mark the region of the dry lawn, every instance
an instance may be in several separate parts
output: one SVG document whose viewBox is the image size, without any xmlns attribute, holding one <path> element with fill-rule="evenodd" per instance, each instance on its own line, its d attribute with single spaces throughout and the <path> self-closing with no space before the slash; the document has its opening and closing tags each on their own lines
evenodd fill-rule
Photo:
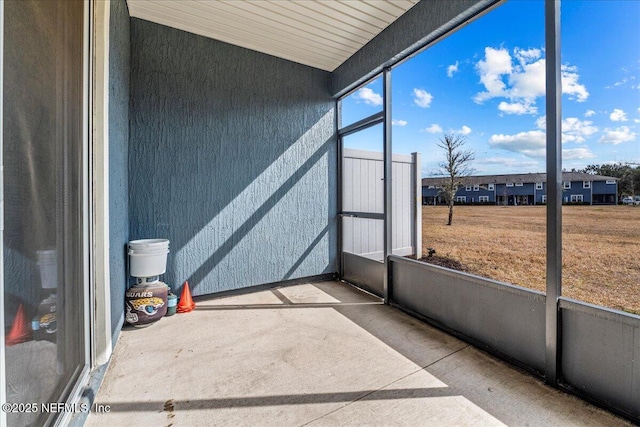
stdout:
<svg viewBox="0 0 640 427">
<path fill-rule="evenodd" d="M 454 211 L 453 226 L 446 226 L 447 207 L 423 206 L 423 253 L 427 255 L 427 247 L 436 249 L 436 255 L 462 263 L 470 273 L 545 292 L 546 222 L 545 206 L 455 206 Z M 625 206 L 563 206 L 563 295 L 572 298 L 603 306 L 640 314 L 640 208 Z"/>
</svg>

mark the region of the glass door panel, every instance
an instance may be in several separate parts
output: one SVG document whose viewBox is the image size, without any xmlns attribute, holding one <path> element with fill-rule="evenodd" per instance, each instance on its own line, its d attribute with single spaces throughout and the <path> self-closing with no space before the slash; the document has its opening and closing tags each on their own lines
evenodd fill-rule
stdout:
<svg viewBox="0 0 640 427">
<path fill-rule="evenodd" d="M 7 401 L 12 403 L 63 402 L 85 365 L 85 324 L 83 208 L 83 97 L 84 1 L 5 1 L 4 10 L 3 124 L 4 199 L 5 203 L 3 252 L 4 278 L 4 342 Z M 8 425 L 44 424 L 49 414 L 38 411 L 34 413 L 6 413 Z"/>
</svg>

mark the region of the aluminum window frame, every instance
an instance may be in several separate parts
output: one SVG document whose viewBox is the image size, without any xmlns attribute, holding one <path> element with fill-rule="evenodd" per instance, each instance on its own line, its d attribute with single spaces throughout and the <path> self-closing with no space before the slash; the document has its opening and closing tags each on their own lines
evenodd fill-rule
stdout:
<svg viewBox="0 0 640 427">
<path fill-rule="evenodd" d="M 546 209 L 546 298 L 545 321 L 545 377 L 547 384 L 558 387 L 558 372 L 560 365 L 559 349 L 561 343 L 559 319 L 559 302 L 562 292 L 562 198 L 563 189 L 562 172 L 561 91 L 560 0 L 544 0 L 544 31 L 546 56 L 545 73 L 546 81 L 545 85 L 546 123 L 546 193 L 542 198 L 547 200 Z M 379 76 L 380 72 L 388 74 L 392 67 L 400 64 L 469 22 L 469 20 L 455 24 L 451 31 L 424 42 L 407 54 L 393 59 L 375 69 L 371 73 L 372 77 L 366 80 L 360 87 Z M 385 110 L 385 124 L 390 128 L 390 108 Z M 390 179 L 385 188 L 385 196 L 390 196 Z M 383 85 L 385 89 L 390 89 L 390 80 L 385 78 Z M 390 97 L 384 99 L 385 106 L 390 106 Z M 505 2 L 493 2 L 491 6 L 497 6 Z M 385 148 L 392 145 L 390 140 L 385 142 Z M 390 134 L 390 129 L 385 129 L 385 136 Z M 506 187 L 513 187 L 513 183 L 505 183 Z M 385 167 L 385 171 L 391 167 L 390 162 Z M 389 294 L 385 294 L 387 304 Z M 474 18 L 483 15 L 479 13 Z M 389 270 L 385 265 L 387 275 Z M 386 239 L 388 230 L 385 230 Z"/>
<path fill-rule="evenodd" d="M 388 256 L 391 252 L 392 239 L 390 235 L 392 231 L 391 218 L 392 185 L 391 180 L 391 160 L 392 156 L 391 145 L 391 89 L 390 68 L 387 67 L 357 87 L 340 97 L 336 101 L 337 120 L 336 121 L 338 141 L 338 173 L 337 188 L 338 198 L 338 273 L 340 278 L 344 277 L 343 223 L 342 218 L 349 217 L 383 220 L 383 249 L 384 265 L 383 294 L 384 302 L 388 305 L 390 292 L 388 276 L 389 272 L 389 265 Z M 344 211 L 343 206 L 344 146 L 344 138 L 379 124 L 383 124 L 383 177 L 384 181 L 383 208 L 383 213 Z M 382 76 L 383 88 L 383 106 L 382 110 L 349 125 L 341 127 L 341 103 L 346 97 Z"/>
</svg>

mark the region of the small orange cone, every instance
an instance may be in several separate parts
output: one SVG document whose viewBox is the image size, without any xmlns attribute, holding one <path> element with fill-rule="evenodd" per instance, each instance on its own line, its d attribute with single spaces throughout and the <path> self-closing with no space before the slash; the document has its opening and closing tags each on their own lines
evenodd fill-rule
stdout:
<svg viewBox="0 0 640 427">
<path fill-rule="evenodd" d="M 195 308 L 196 304 L 193 302 L 188 282 L 185 280 L 179 302 L 177 306 L 177 313 L 186 313 L 190 312 Z"/>
<path fill-rule="evenodd" d="M 18 344 L 27 341 L 31 339 L 31 333 L 27 325 L 23 306 L 24 305 L 20 304 L 13 323 L 11 329 L 5 339 L 6 346 L 10 346 Z"/>
</svg>

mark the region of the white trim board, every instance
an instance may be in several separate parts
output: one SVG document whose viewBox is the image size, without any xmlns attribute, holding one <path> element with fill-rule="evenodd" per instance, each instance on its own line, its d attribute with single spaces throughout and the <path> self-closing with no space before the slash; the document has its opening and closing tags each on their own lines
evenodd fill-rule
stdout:
<svg viewBox="0 0 640 427">
<path fill-rule="evenodd" d="M 91 176 L 91 198 L 93 213 L 91 220 L 92 240 L 90 259 L 92 270 L 92 297 L 89 306 L 94 307 L 91 325 L 93 357 L 92 366 L 102 365 L 108 361 L 112 351 L 111 312 L 109 253 L 109 40 L 110 2 L 92 1 L 93 9 L 93 31 L 91 32 L 92 70 L 90 77 L 92 85 L 91 119 L 92 123 L 90 141 L 92 153 Z"/>
</svg>

